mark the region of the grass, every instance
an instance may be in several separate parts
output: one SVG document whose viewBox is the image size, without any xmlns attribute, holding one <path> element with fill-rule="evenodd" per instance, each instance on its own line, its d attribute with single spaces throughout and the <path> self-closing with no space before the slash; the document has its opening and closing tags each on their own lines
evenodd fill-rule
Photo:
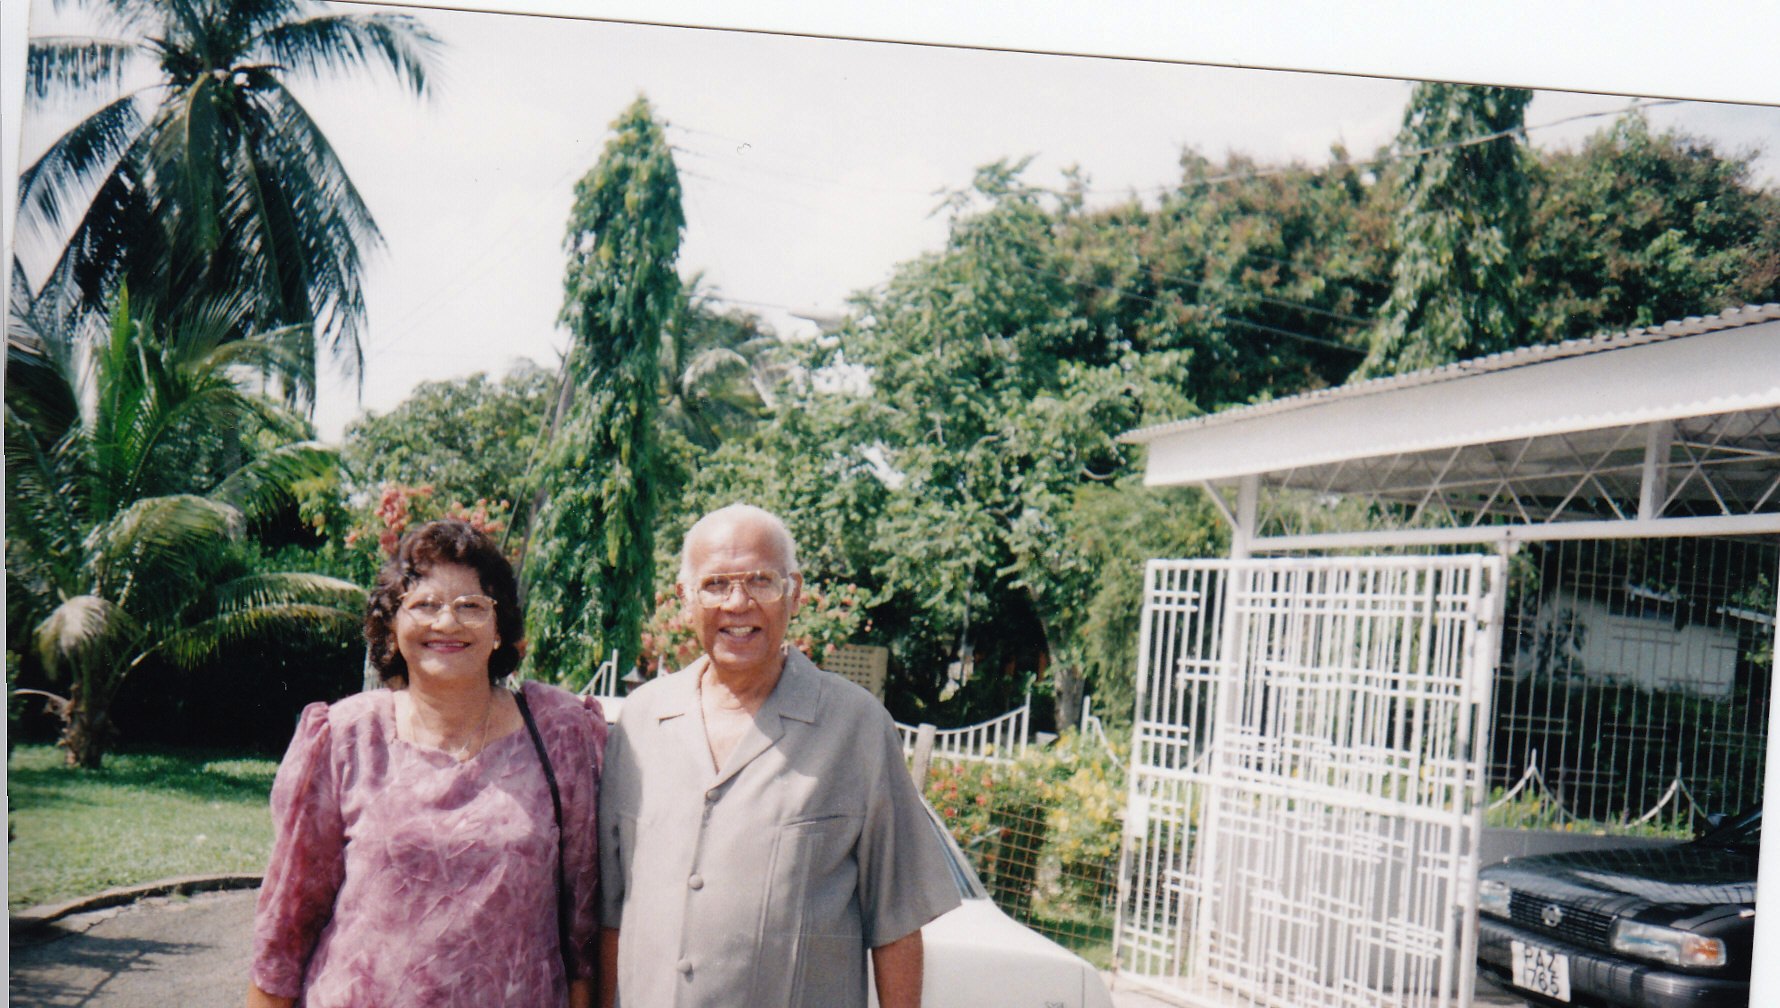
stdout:
<svg viewBox="0 0 1780 1008">
<path fill-rule="evenodd" d="M 164 751 L 108 754 L 104 770 L 85 771 L 63 768 L 61 749 L 42 745 L 20 745 L 10 756 L 7 776 L 10 836 L 8 856 L 9 909 L 61 901 L 111 888 L 182 875 L 263 871 L 272 841 L 268 799 L 277 761 L 212 752 Z"/>
</svg>

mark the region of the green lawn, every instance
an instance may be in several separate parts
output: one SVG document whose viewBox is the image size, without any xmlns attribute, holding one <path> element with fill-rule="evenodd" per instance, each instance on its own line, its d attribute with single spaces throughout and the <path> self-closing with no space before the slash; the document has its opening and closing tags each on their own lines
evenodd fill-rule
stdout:
<svg viewBox="0 0 1780 1008">
<path fill-rule="evenodd" d="M 61 765 L 62 751 L 51 746 L 20 746 L 10 756 L 7 778 L 11 834 L 8 856 L 9 907 L 13 909 L 90 894 L 107 888 L 184 875 L 263 870 L 272 839 L 267 799 L 277 764 L 273 759 L 235 758 L 223 753 L 167 751 L 109 754 L 103 771 L 68 770 Z"/>
</svg>

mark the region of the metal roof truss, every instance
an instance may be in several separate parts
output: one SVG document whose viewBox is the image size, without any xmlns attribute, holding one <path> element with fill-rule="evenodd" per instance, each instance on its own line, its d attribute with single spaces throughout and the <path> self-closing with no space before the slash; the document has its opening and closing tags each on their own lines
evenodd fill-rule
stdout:
<svg viewBox="0 0 1780 1008">
<path fill-rule="evenodd" d="M 1568 432 L 1280 470 L 1220 483 L 1239 488 L 1235 511 L 1225 511 L 1251 550 L 1266 550 L 1568 538 L 1780 532 L 1780 409 L 1769 407 L 1644 424 Z M 1241 521 L 1243 484 L 1256 493 L 1253 524 Z M 1242 536 L 1245 526 L 1259 535 Z"/>
</svg>

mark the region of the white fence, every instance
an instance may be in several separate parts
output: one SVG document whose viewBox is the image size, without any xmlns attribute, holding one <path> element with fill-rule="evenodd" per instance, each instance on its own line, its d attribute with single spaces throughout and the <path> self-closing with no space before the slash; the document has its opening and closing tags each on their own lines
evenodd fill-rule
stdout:
<svg viewBox="0 0 1780 1008">
<path fill-rule="evenodd" d="M 1030 727 L 1031 700 L 1029 695 L 1021 706 L 995 718 L 970 726 L 936 731 L 932 756 L 938 758 L 987 762 L 1010 762 L 1024 752 L 1031 740 Z M 906 756 L 913 756 L 919 727 L 896 723 Z"/>
</svg>

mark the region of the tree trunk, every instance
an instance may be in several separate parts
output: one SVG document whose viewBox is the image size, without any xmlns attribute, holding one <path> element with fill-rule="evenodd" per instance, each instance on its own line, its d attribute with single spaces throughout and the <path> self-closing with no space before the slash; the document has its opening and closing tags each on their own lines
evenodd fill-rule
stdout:
<svg viewBox="0 0 1780 1008">
<path fill-rule="evenodd" d="M 66 750 L 65 765 L 85 769 L 100 769 L 111 732 L 108 713 L 91 711 L 84 690 L 77 686 L 71 692 L 62 735 L 58 744 Z"/>
<path fill-rule="evenodd" d="M 1056 727 L 1060 735 L 1066 728 L 1076 727 L 1080 719 L 1085 680 L 1076 664 L 1054 659 L 1051 666 L 1055 705 Z"/>
</svg>

